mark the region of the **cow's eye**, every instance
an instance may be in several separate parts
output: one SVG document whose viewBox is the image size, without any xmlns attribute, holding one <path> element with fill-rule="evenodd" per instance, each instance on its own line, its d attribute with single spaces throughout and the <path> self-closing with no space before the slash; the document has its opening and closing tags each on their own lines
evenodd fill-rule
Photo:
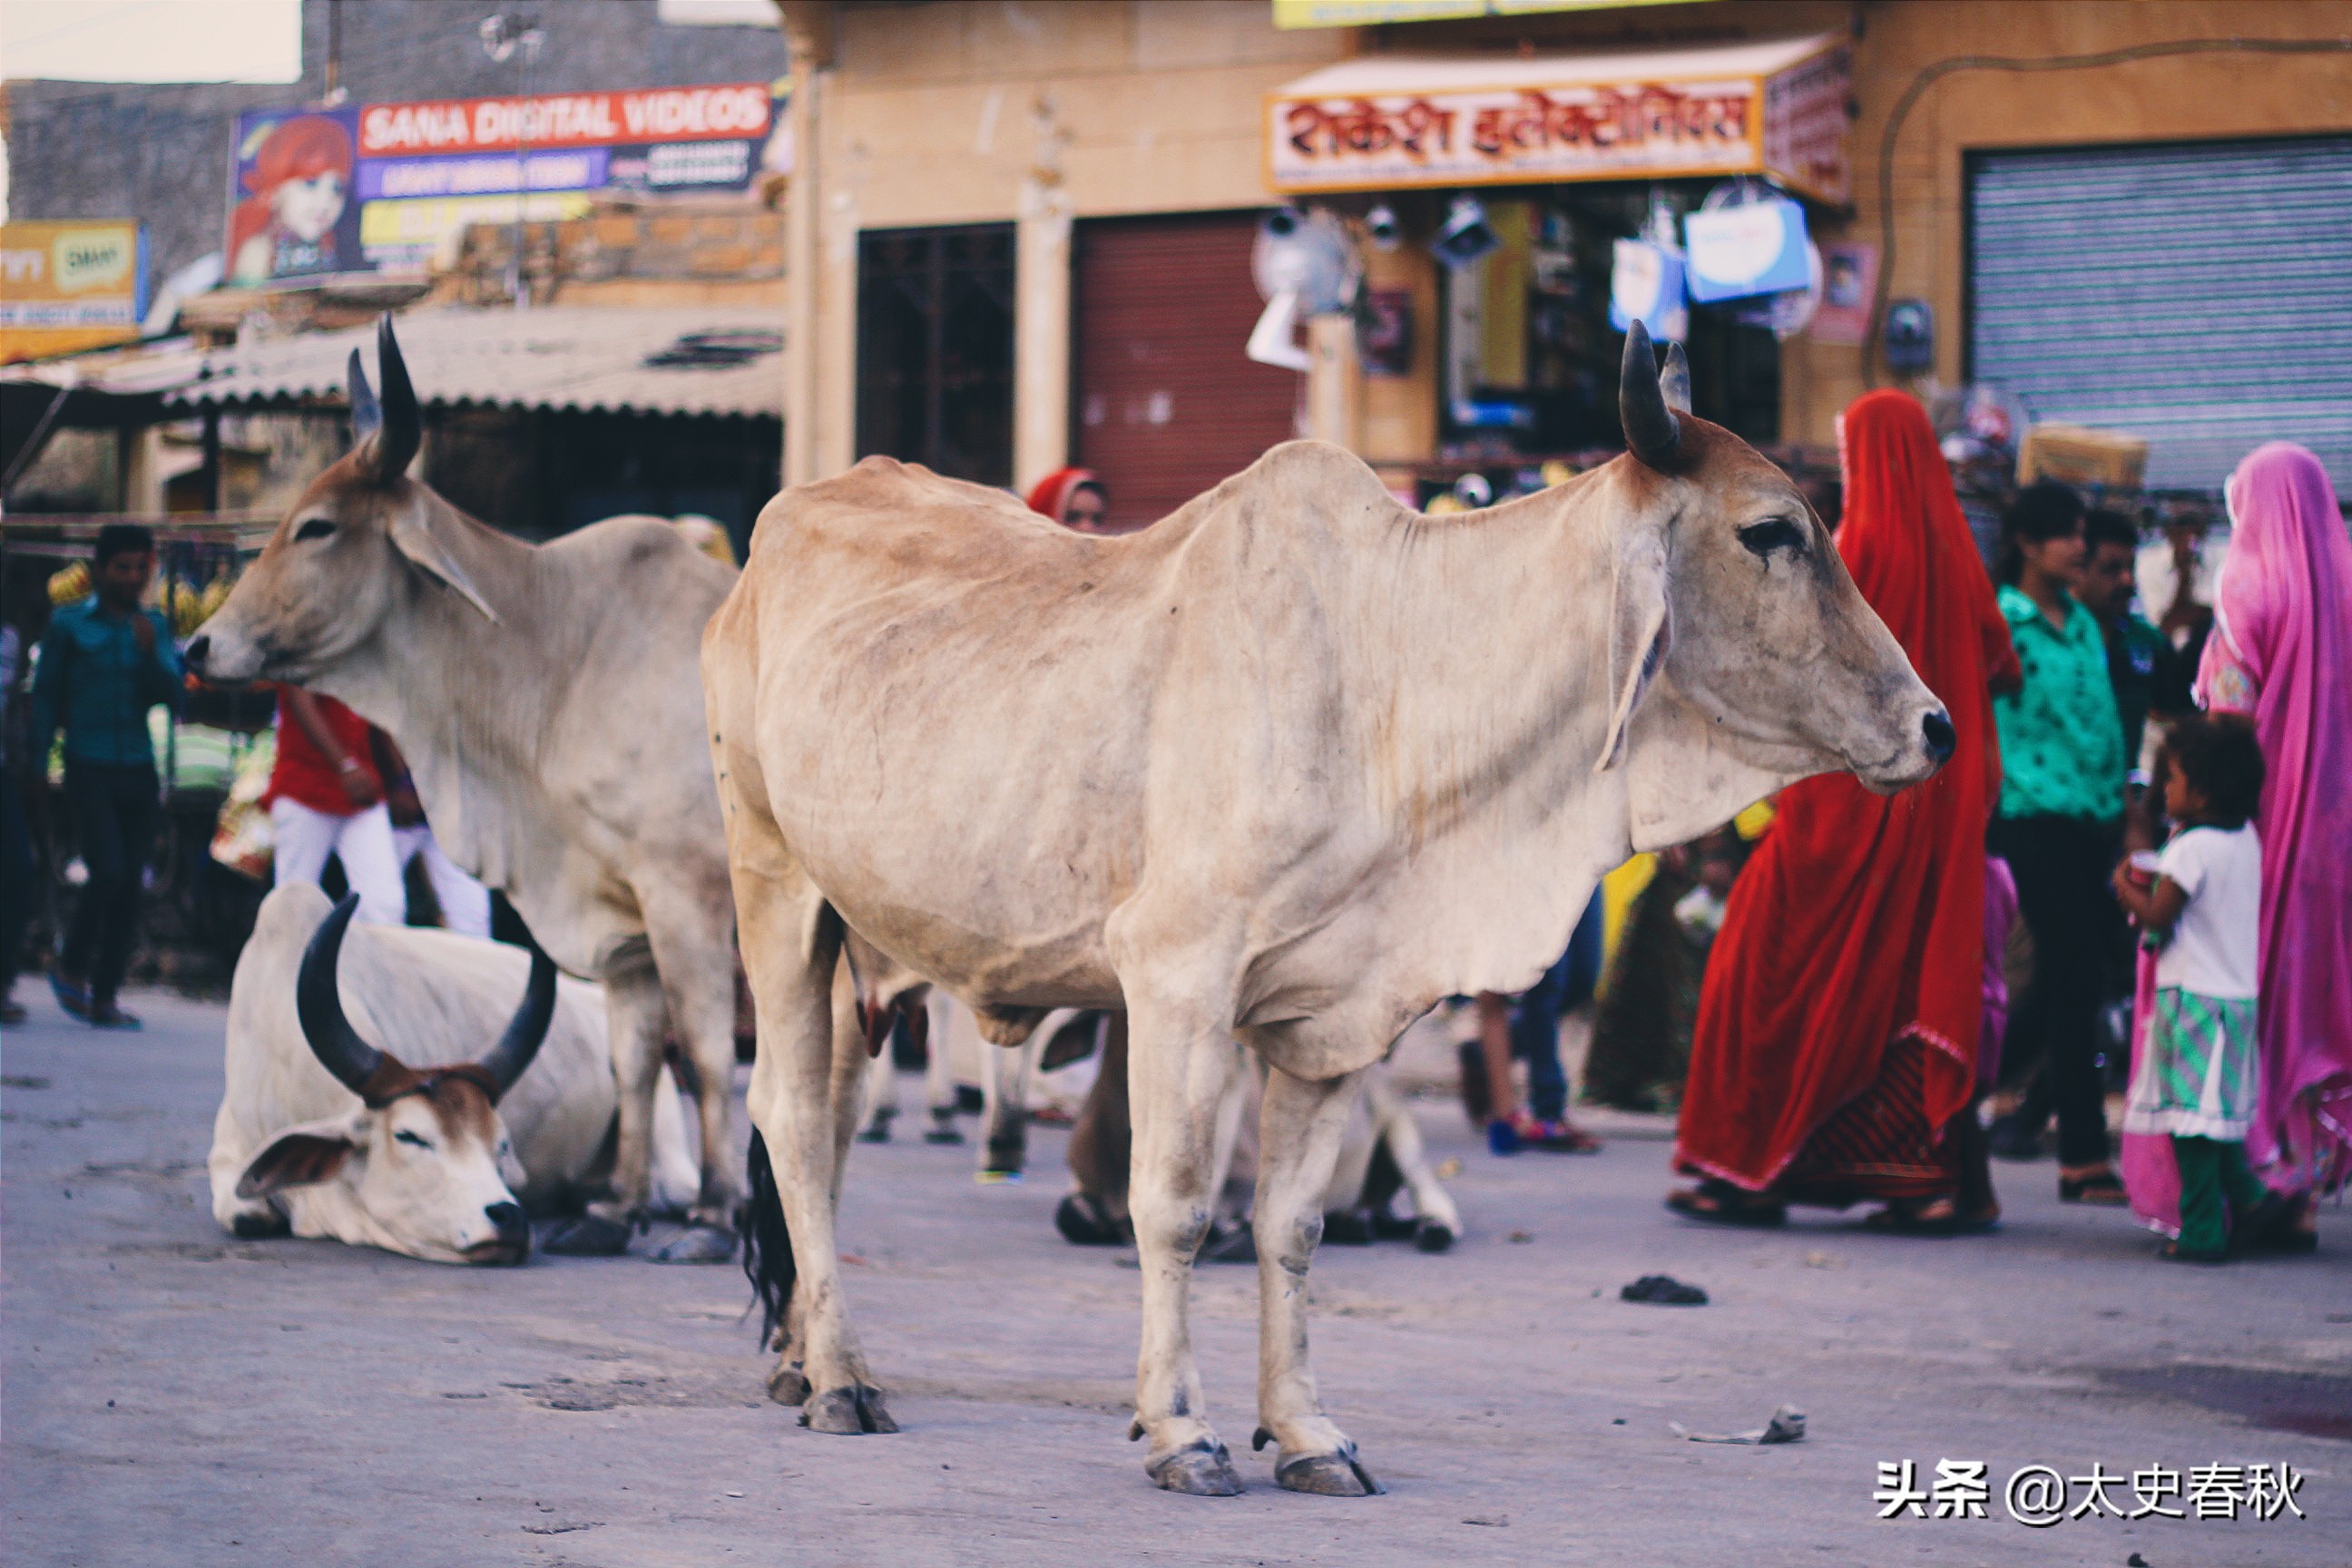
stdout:
<svg viewBox="0 0 2352 1568">
<path fill-rule="evenodd" d="M 330 520 L 316 518 L 301 522 L 295 536 L 297 542 L 331 537 L 335 530 L 335 524 Z"/>
<path fill-rule="evenodd" d="M 415 1132 L 402 1129 L 394 1133 L 395 1142 L 411 1145 L 422 1149 L 429 1150 L 432 1146 L 428 1141 Z"/>
<path fill-rule="evenodd" d="M 1775 551 L 1785 549 L 1795 554 L 1801 554 L 1805 547 L 1805 532 L 1794 521 L 1785 518 L 1775 518 L 1745 526 L 1738 530 L 1738 537 L 1744 547 L 1760 558 L 1769 558 Z"/>
</svg>

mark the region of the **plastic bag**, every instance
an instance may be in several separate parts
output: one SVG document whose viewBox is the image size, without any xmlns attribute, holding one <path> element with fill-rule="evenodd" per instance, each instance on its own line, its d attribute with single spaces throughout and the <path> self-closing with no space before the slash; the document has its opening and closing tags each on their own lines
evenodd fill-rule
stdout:
<svg viewBox="0 0 2352 1568">
<path fill-rule="evenodd" d="M 216 821 L 209 853 L 215 861 L 242 876 L 266 884 L 272 880 L 274 867 L 274 830 L 269 813 L 263 801 L 275 763 L 275 734 L 266 734 L 237 761 L 233 781 Z"/>
</svg>

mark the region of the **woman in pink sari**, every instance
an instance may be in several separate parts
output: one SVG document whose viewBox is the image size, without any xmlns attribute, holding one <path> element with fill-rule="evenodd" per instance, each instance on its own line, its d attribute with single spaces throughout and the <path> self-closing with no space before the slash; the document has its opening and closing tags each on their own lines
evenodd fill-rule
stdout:
<svg viewBox="0 0 2352 1568">
<path fill-rule="evenodd" d="M 2352 1174 L 2352 543 L 2326 469 L 2309 450 L 2283 441 L 2258 447 L 2231 477 L 2226 493 L 2234 530 L 2217 595 L 2216 629 L 2204 652 L 2196 694 L 2202 707 L 2251 717 L 2268 768 L 2257 821 L 2262 843 L 2263 903 L 2259 934 L 2260 1105 L 2247 1141 L 2247 1158 L 2276 1190 L 2301 1197 L 2301 1234 L 2288 1244 L 2308 1246 L 2312 1196 L 2341 1189 Z M 2178 1233 L 2177 1186 L 2169 1158 L 2128 1139 L 2125 1164 L 2135 1208 L 2155 1228 Z"/>
</svg>

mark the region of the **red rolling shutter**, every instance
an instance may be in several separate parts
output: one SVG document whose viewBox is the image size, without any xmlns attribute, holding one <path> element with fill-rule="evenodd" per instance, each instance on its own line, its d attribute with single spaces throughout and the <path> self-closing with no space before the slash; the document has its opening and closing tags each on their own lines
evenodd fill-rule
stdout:
<svg viewBox="0 0 2352 1568">
<path fill-rule="evenodd" d="M 1113 521 L 1132 525 L 1157 521 L 1294 435 L 1304 376 L 1250 362 L 1243 350 L 1263 305 L 1250 277 L 1250 257 L 1258 215 L 1244 213 L 1084 221 L 1076 229 L 1072 460 L 1100 474 L 1109 490 Z"/>
</svg>

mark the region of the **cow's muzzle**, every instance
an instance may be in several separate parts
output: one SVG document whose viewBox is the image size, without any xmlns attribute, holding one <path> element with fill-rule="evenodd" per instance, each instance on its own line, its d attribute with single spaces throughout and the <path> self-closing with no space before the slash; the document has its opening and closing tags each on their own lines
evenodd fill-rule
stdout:
<svg viewBox="0 0 2352 1568">
<path fill-rule="evenodd" d="M 1889 795 L 1928 780 L 1948 762 L 1957 750 L 1958 735 L 1948 710 L 1937 703 L 1923 712 L 1895 751 L 1882 760 L 1853 765 L 1852 770 L 1868 790 Z"/>
<path fill-rule="evenodd" d="M 496 1228 L 496 1238 L 466 1248 L 465 1257 L 469 1265 L 516 1266 L 528 1260 L 531 1247 L 531 1231 L 527 1214 L 518 1203 L 504 1202 L 486 1206 L 485 1215 Z"/>
</svg>

